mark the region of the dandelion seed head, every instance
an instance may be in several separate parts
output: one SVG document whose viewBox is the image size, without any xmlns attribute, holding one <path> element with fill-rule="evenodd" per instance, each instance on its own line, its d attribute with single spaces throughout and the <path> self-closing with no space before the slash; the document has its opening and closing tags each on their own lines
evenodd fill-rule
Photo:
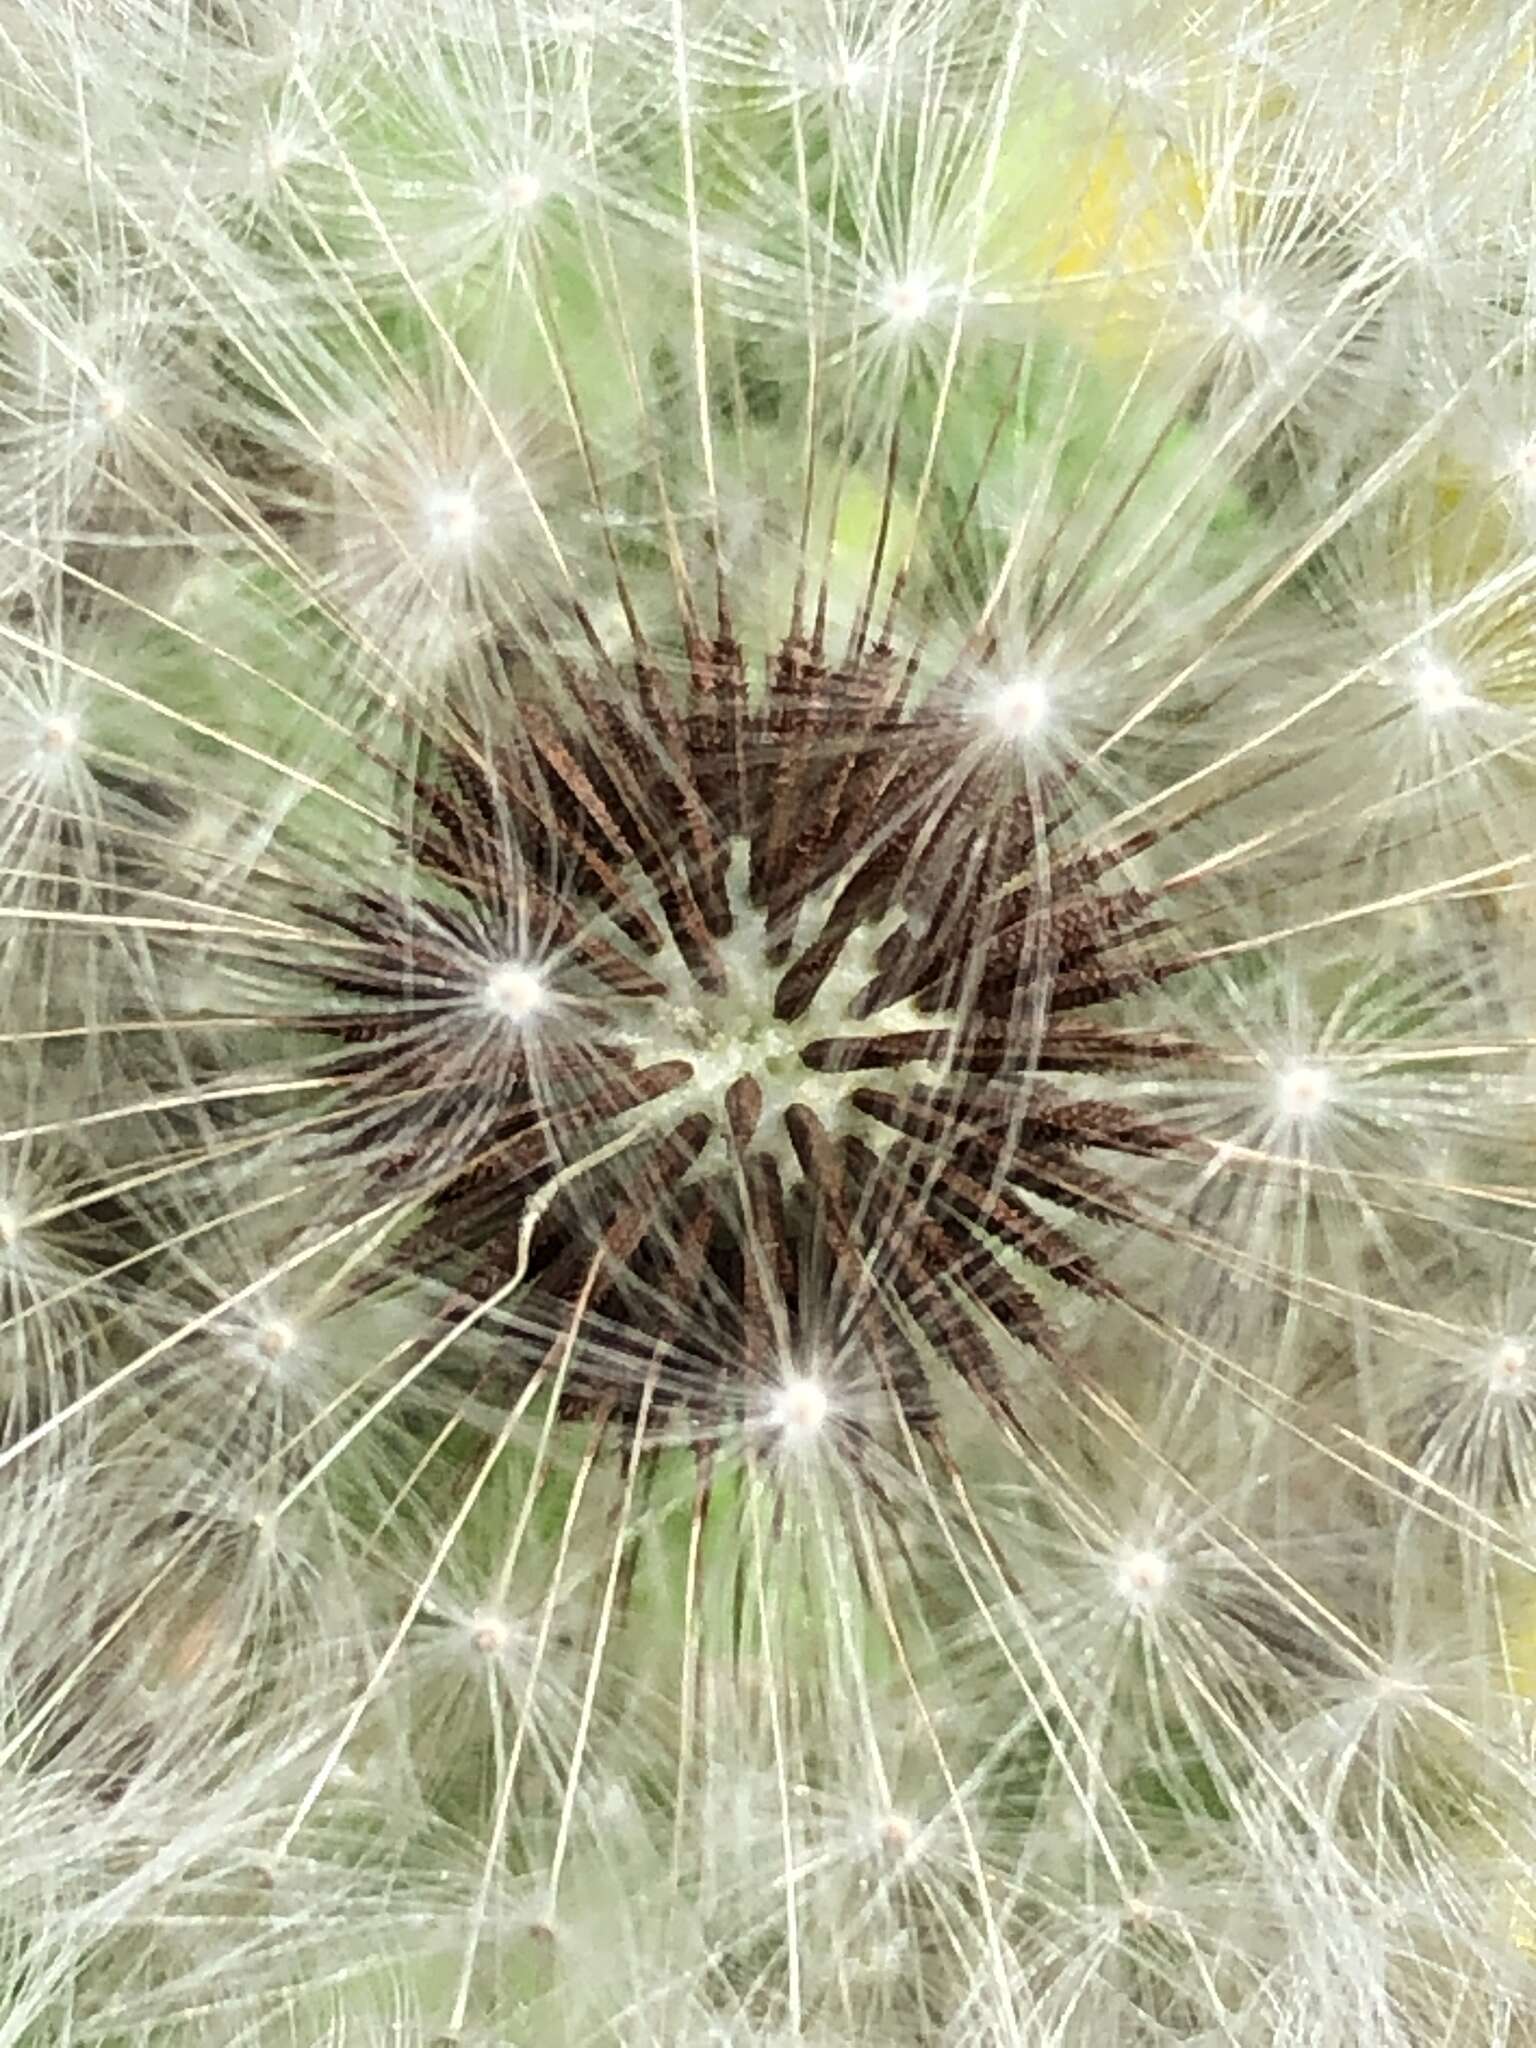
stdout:
<svg viewBox="0 0 1536 2048">
<path fill-rule="evenodd" d="M 1422 224 L 1409 218 L 1399 210 L 1393 208 L 1382 225 L 1382 235 L 1390 259 L 1405 271 L 1422 274 L 1429 272 L 1436 259 L 1435 243 Z"/>
<path fill-rule="evenodd" d="M 281 182 L 298 162 L 302 147 L 296 137 L 278 130 L 270 130 L 256 140 L 251 153 L 251 170 L 257 185 L 264 185 Z"/>
<path fill-rule="evenodd" d="M 768 1421 L 787 1447 L 794 1449 L 808 1448 L 822 1436 L 831 1413 L 831 1401 L 824 1383 L 810 1375 L 798 1375 L 786 1380 L 771 1399 L 768 1410 Z"/>
<path fill-rule="evenodd" d="M 987 725 L 1005 741 L 1024 742 L 1036 739 L 1049 724 L 1053 707 L 1051 689 L 1045 677 L 1025 672 L 987 690 L 981 699 L 981 714 Z"/>
<path fill-rule="evenodd" d="M 931 275 L 914 272 L 890 281 L 881 290 L 879 301 L 881 310 L 887 320 L 898 329 L 914 328 L 928 317 L 935 303 L 937 283 Z"/>
<path fill-rule="evenodd" d="M 1463 673 L 1443 656 L 1424 650 L 1416 653 L 1408 668 L 1408 685 L 1423 715 L 1429 720 L 1440 720 L 1464 709 L 1474 702 L 1474 696 Z"/>
<path fill-rule="evenodd" d="M 1530 1384 L 1531 1347 L 1524 1338 L 1506 1336 L 1496 1343 L 1487 1356 L 1486 1369 L 1489 1388 L 1494 1395 L 1514 1396 L 1527 1392 Z"/>
<path fill-rule="evenodd" d="M 1157 1605 L 1168 1591 L 1174 1577 L 1174 1564 L 1164 1553 L 1144 1547 L 1118 1560 L 1113 1571 L 1114 1585 L 1121 1598 L 1133 1606 L 1147 1608 Z"/>
<path fill-rule="evenodd" d="M 1334 1078 L 1326 1067 L 1314 1061 L 1296 1063 L 1279 1070 L 1275 1080 L 1275 1104 L 1283 1118 L 1299 1123 L 1309 1123 L 1319 1118 L 1329 1105 L 1335 1090 Z"/>
<path fill-rule="evenodd" d="M 377 1958 L 401 1955 L 392 2031 L 451 2039 L 857 2041 L 1502 2039 L 1455 1935 L 1485 1797 L 1471 1771 L 1411 1791 L 1367 1683 L 1439 1545 L 1469 1585 L 1532 1488 L 1527 1306 L 1476 1261 L 1524 1232 L 1530 1030 L 1508 934 L 1531 893 L 1529 565 L 1516 548 L 1529 227 L 1493 34 L 1393 28 L 1354 120 L 1358 56 L 1393 9 L 1090 7 L 1083 20 L 941 0 L 407 6 L 146 4 L 17 13 L 17 180 L 58 186 L 6 235 L 0 383 L 6 619 L 0 869 L 8 1066 L 49 1085 L 3 1119 L 7 1153 L 61 1133 L 60 1180 L 0 1207 L 0 1318 L 45 1390 L 0 1418 L 0 1699 L 30 1638 L 22 1483 L 97 1429 L 114 1462 L 145 1439 L 151 1477 L 122 1491 L 128 1542 L 208 1500 L 256 1605 L 335 1675 L 296 1715 L 268 1703 L 288 1683 L 192 1585 L 172 1675 L 235 1681 L 197 1741 L 219 1763 L 236 1855 L 136 1762 L 66 1859 L 42 1943 L 13 1883 L 0 1936 L 25 1963 L 28 2039 L 384 2037 Z M 106 1719 L 71 1676 L 85 1733 L 6 1718 L 12 1779 L 59 1798 Z M 239 1918 L 252 1827 L 283 1816 L 289 1911 Z M 1474 1212 L 1465 1313 L 1396 1298 Z M 295 1591 L 336 1547 L 334 1628 L 308 1628 Z M 1381 1958 L 1379 2011 L 1335 1989 L 1345 1951 Z M 166 1950 L 125 1972 L 121 1912 Z M 1416 1345 L 1414 1401 L 1380 1384 Z"/>
<path fill-rule="evenodd" d="M 547 1008 L 552 997 L 546 975 L 536 967 L 514 960 L 497 965 L 486 977 L 481 996 L 482 1005 L 487 1012 L 517 1026 L 527 1025 Z"/>
<path fill-rule="evenodd" d="M 470 1638 L 475 1649 L 489 1657 L 499 1658 L 505 1655 L 513 1638 L 513 1625 L 503 1616 L 487 1609 L 476 1610 L 470 1619 Z"/>
<path fill-rule="evenodd" d="M 501 180 L 497 189 L 499 202 L 505 213 L 514 216 L 523 215 L 532 210 L 544 196 L 545 190 L 544 182 L 536 172 L 526 168 L 518 168 L 508 172 Z"/>
<path fill-rule="evenodd" d="M 1261 343 L 1273 335 L 1277 317 L 1274 307 L 1262 296 L 1252 291 L 1235 290 L 1227 294 L 1220 306 L 1221 319 L 1229 329 L 1255 343 Z"/>
<path fill-rule="evenodd" d="M 39 719 L 36 728 L 36 752 L 43 762 L 61 763 L 77 750 L 82 739 L 83 722 L 78 714 L 66 711 L 50 711 Z"/>
<path fill-rule="evenodd" d="M 120 383 L 104 382 L 99 387 L 96 399 L 96 414 L 102 425 L 116 426 L 126 418 L 132 407 L 133 401 L 131 391 Z"/>
<path fill-rule="evenodd" d="M 892 1812 L 884 1817 L 879 1825 L 878 1838 L 881 1849 L 892 1858 L 903 1858 L 911 1848 L 916 1838 L 917 1830 L 915 1823 L 909 1815 L 899 1812 Z"/>
<path fill-rule="evenodd" d="M 475 1257 L 522 1173 L 551 1188 L 531 1209 L 539 1269 L 577 1283 L 576 1247 L 600 1212 L 609 1241 L 624 1244 L 603 1291 L 703 1292 L 783 1352 L 780 1289 L 799 1315 L 820 1296 L 825 1248 L 859 1234 L 876 1269 L 895 1258 L 895 1290 L 927 1295 L 978 1235 L 1049 1268 L 1055 1286 L 1084 1285 L 1088 1267 L 1037 1214 L 1062 1169 L 1036 1179 L 1033 1150 L 1177 1151 L 1178 1133 L 1036 1082 L 1023 1120 L 992 1116 L 1017 997 L 1020 938 L 1035 927 L 1031 891 L 1063 925 L 1075 976 L 1039 986 L 1062 989 L 1062 1029 L 1075 1033 L 1083 1004 L 1142 982 L 1152 955 L 1114 956 L 1141 913 L 1136 892 L 1098 897 L 1104 857 L 1083 868 L 1066 852 L 1060 886 L 1038 872 L 1035 801 L 1024 778 L 974 747 L 974 722 L 951 708 L 906 706 L 879 677 L 854 674 L 833 694 L 814 683 L 791 718 L 753 708 L 739 649 L 695 649 L 707 677 L 684 712 L 642 666 L 638 690 L 615 697 L 595 677 L 577 684 L 578 707 L 540 699 L 533 684 L 498 698 L 482 744 L 421 768 L 418 853 L 445 899 L 441 912 L 360 904 L 346 929 L 371 932 L 376 962 L 360 990 L 400 1018 L 379 1035 L 359 1010 L 357 1049 L 345 1055 L 363 1122 L 375 1072 L 381 1124 L 404 1079 L 432 1119 L 402 1171 L 433 1174 Z M 559 948 L 564 1001 L 531 1073 L 532 1048 L 443 1041 L 465 931 L 521 924 L 534 909 Z M 1000 1321 L 1051 1341 L 1024 1274 L 995 1263 Z M 812 1443 L 825 1419 L 823 1392 L 806 1390 L 777 1414 L 787 1442 Z M 943 1353 L 976 1386 L 987 1339 L 955 1316 Z M 570 864 L 572 799 L 597 832 L 601 858 Z M 944 1228 L 923 1224 L 927 1170 L 954 1183 Z M 1026 883 L 1000 895 L 977 858 L 995 832 L 998 862 Z M 901 1375 L 895 1394 L 914 1421 L 928 1408 L 923 1373 Z M 979 1126 L 957 1151 L 947 1138 L 974 1093 Z M 480 1146 L 507 1162 L 507 1192 L 473 1164 Z M 475 1286 L 493 1287 L 505 1240 L 475 1270 Z M 647 793 L 634 764 L 658 761 L 659 786 Z M 526 985 L 496 983 L 521 1008 Z M 710 1400 L 734 1415 L 724 1386 Z M 473 998 L 487 1005 L 483 968 Z"/>
<path fill-rule="evenodd" d="M 849 95 L 858 96 L 868 90 L 874 81 L 875 73 L 873 64 L 867 56 L 850 51 L 829 60 L 827 67 L 827 80 L 833 87 Z"/>
<path fill-rule="evenodd" d="M 468 556 L 481 536 L 485 522 L 485 514 L 471 486 L 460 483 L 436 485 L 425 492 L 422 501 L 422 517 L 426 535 L 432 547 L 446 556 Z"/>
<path fill-rule="evenodd" d="M 259 1325 L 255 1339 L 255 1347 L 262 1360 L 275 1367 L 292 1352 L 298 1343 L 298 1333 L 294 1326 L 284 1319 L 272 1318 Z"/>
<path fill-rule="evenodd" d="M 1404 1713 L 1432 1698 L 1430 1687 L 1421 1674 L 1405 1663 L 1385 1666 L 1367 1681 L 1364 1690 L 1371 1709 L 1385 1718 Z"/>
</svg>

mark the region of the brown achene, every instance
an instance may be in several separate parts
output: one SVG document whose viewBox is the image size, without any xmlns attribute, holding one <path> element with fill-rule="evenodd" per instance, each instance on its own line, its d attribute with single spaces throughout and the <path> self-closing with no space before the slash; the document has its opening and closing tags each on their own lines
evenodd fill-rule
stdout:
<svg viewBox="0 0 1536 2048">
<path fill-rule="evenodd" d="M 455 1303 L 483 1302 L 515 1279 L 520 1320 L 551 1337 L 507 1365 L 519 1386 L 564 1351 L 572 1318 L 602 1315 L 602 1366 L 563 1359 L 561 1410 L 649 1434 L 682 1421 L 705 1441 L 807 1358 L 854 1358 L 914 1432 L 934 1426 L 936 1370 L 956 1373 L 996 1414 L 1012 1415 L 995 1329 L 1057 1359 L 1050 1289 L 1103 1290 L 1088 1225 L 1123 1225 L 1139 1214 L 1126 1166 L 1187 1142 L 1125 1094 L 1125 1076 L 1182 1049 L 1124 1021 L 1125 1003 L 1188 964 L 1166 941 L 1158 899 L 1124 873 L 1142 843 L 1073 847 L 1071 766 L 1032 767 L 938 691 L 918 692 L 918 654 L 858 644 L 838 663 L 797 633 L 770 653 L 757 682 L 724 616 L 713 640 L 688 631 L 671 673 L 647 649 L 616 665 L 560 663 L 548 681 L 520 649 L 503 648 L 494 689 L 464 706 L 416 762 L 401 849 L 414 892 L 358 894 L 325 915 L 354 949 L 324 975 L 333 1003 L 314 1021 L 345 1043 L 326 1063 L 346 1088 L 356 1149 L 423 1191 L 412 1256 L 449 1279 Z"/>
</svg>

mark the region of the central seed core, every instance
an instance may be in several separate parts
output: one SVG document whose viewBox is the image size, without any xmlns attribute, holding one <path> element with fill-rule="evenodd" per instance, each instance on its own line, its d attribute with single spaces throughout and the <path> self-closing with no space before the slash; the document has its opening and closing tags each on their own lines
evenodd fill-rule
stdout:
<svg viewBox="0 0 1536 2048">
<path fill-rule="evenodd" d="M 356 1109 L 354 1149 L 410 1188 L 423 1213 L 410 1241 L 448 1265 L 455 1301 L 503 1302 L 532 1343 L 506 1350 L 511 1373 L 561 1370 L 560 1409 L 651 1434 L 682 1408 L 703 1431 L 739 1418 L 744 1383 L 772 1398 L 762 1413 L 780 1447 L 821 1442 L 851 1383 L 926 1431 L 939 1416 L 930 1360 L 964 1379 L 995 1415 L 1007 1408 L 997 1332 L 1054 1361 L 1067 1355 L 1051 1298 L 1104 1289 L 1097 1248 L 1141 1216 L 1141 1182 L 1186 1149 L 1185 1133 L 1147 1108 L 1139 1078 L 1162 1040 L 1120 1007 L 1188 964 L 1166 950 L 1162 904 L 1124 871 L 1132 849 L 1081 831 L 1063 735 L 1027 764 L 960 703 L 918 687 L 923 648 L 867 647 L 831 668 L 797 630 L 775 647 L 742 648 L 727 630 L 708 642 L 684 621 L 685 664 L 664 671 L 641 646 L 545 685 L 516 640 L 504 650 L 505 690 L 467 704 L 419 759 L 406 845 L 442 912 L 360 896 L 338 922 L 350 943 L 325 972 L 341 1047 L 335 1069 Z M 1051 677 L 1013 667 L 995 710 L 1014 742 L 1053 722 Z M 826 1372 L 775 1375 L 774 1362 L 825 1346 Z"/>
<path fill-rule="evenodd" d="M 762 1092 L 758 1140 L 778 1155 L 792 1175 L 797 1171 L 784 1128 L 784 1111 L 797 1103 L 810 1108 L 830 1131 L 846 1126 L 856 1115 L 848 1099 L 868 1074 L 806 1063 L 806 1048 L 842 1038 L 862 1040 L 899 1033 L 944 1031 L 950 1019 L 922 1011 L 907 997 L 861 1016 L 855 998 L 876 979 L 875 952 L 902 920 L 899 910 L 853 929 L 808 1006 L 790 1022 L 779 1017 L 775 1009 L 785 961 L 771 955 L 767 913 L 749 899 L 749 845 L 739 839 L 732 844 L 727 882 L 733 928 L 718 946 L 725 986 L 715 993 L 701 987 L 676 949 L 663 971 L 669 995 L 648 1003 L 645 1024 L 622 1033 L 622 1040 L 647 1064 L 678 1060 L 692 1068 L 692 1082 L 666 1097 L 669 1111 L 703 1110 L 716 1120 L 729 1088 L 742 1077 L 754 1081 Z M 835 884 L 803 902 L 789 952 L 816 939 L 837 896 Z M 895 1070 L 911 1081 L 937 1079 L 937 1061 L 908 1060 Z"/>
</svg>

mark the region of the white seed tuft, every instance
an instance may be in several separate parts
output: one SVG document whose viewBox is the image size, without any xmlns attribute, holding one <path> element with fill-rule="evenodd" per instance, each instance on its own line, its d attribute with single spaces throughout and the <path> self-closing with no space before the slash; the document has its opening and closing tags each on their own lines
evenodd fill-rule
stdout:
<svg viewBox="0 0 1536 2048">
<path fill-rule="evenodd" d="M 1315 1062 L 1303 1062 L 1284 1068 L 1276 1075 L 1275 1092 L 1277 1106 L 1282 1116 L 1300 1122 L 1312 1121 L 1327 1108 L 1334 1091 L 1334 1080 L 1327 1068 Z"/>
<path fill-rule="evenodd" d="M 1114 1569 L 1114 1583 L 1121 1597 L 1136 1606 L 1148 1607 L 1157 1603 L 1167 1590 L 1172 1580 L 1174 1567 L 1169 1559 L 1160 1552 L 1152 1549 L 1140 1549 L 1123 1558 Z"/>
<path fill-rule="evenodd" d="M 826 1426 L 831 1409 L 831 1402 L 825 1386 L 813 1376 L 803 1375 L 787 1379 L 769 1403 L 768 1416 L 770 1425 L 790 1448 L 803 1448 L 817 1441 Z"/>
<path fill-rule="evenodd" d="M 483 1008 L 492 1015 L 514 1025 L 526 1025 L 547 1008 L 551 998 L 547 978 L 536 968 L 518 961 L 509 961 L 493 969 L 485 980 L 481 1000 Z"/>
</svg>

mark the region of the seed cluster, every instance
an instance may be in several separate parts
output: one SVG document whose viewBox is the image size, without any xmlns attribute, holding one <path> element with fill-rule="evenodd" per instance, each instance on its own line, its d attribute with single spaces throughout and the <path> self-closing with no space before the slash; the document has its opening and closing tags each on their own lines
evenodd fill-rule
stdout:
<svg viewBox="0 0 1536 2048">
<path fill-rule="evenodd" d="M 936 1365 L 956 1373 L 997 1412 L 1010 1408 L 988 1323 L 1056 1358 L 1048 1288 L 1100 1289 L 1091 1225 L 1128 1226 L 1139 1212 L 1125 1167 L 1185 1141 L 1110 1084 L 1149 1055 L 1149 1037 L 1122 1024 L 1123 1001 L 1179 970 L 1155 896 L 1124 873 L 1139 844 L 1067 845 L 1071 771 L 1037 772 L 997 721 L 919 687 L 920 655 L 880 643 L 829 662 L 819 638 L 790 633 L 753 681 L 746 653 L 724 621 L 713 639 L 691 634 L 674 672 L 641 647 L 624 673 L 566 665 L 546 683 L 508 646 L 495 692 L 421 758 L 403 850 L 419 882 L 415 900 L 373 893 L 334 913 L 363 962 L 325 970 L 333 1001 L 320 1021 L 347 1042 L 333 1063 L 386 1172 L 419 1180 L 425 1212 L 418 1239 L 457 1272 L 460 1302 L 508 1292 L 537 1305 L 561 1354 L 573 1316 L 601 1311 L 616 1332 L 600 1375 L 563 1365 L 564 1413 L 600 1413 L 627 1427 L 680 1414 L 706 1436 L 746 1402 L 853 1355 L 915 1431 L 934 1426 Z M 688 1341 L 701 1313 L 728 1337 L 732 1371 Z M 443 1054 L 446 1018 L 473 1019 L 455 1057 Z M 634 1367 L 614 1374 L 614 1344 Z"/>
</svg>

